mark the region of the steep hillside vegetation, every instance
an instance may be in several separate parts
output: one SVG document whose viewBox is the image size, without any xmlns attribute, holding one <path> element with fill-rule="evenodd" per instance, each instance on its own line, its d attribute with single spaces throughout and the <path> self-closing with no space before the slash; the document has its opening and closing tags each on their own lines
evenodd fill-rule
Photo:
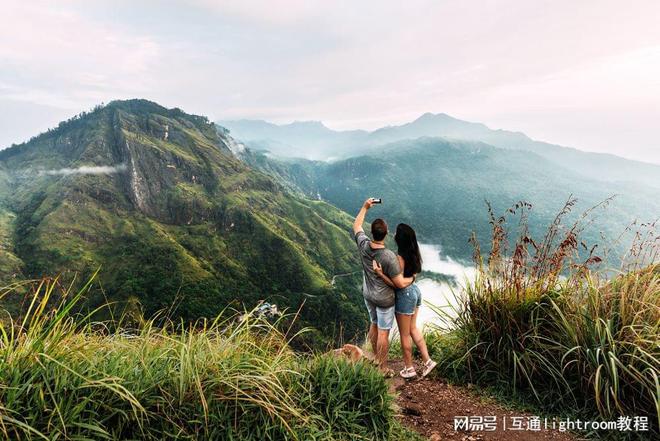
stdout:
<svg viewBox="0 0 660 441">
<path fill-rule="evenodd" d="M 59 273 L 79 273 L 83 280 L 99 266 L 104 295 L 111 300 L 139 300 L 147 315 L 175 305 L 177 314 L 186 318 L 213 316 L 229 305 L 251 307 L 261 299 L 275 300 L 281 306 L 297 307 L 306 299 L 308 304 L 302 315 L 310 323 L 323 323 L 325 335 L 333 336 L 339 327 L 354 333 L 361 322 L 358 290 L 348 288 L 339 293 L 329 285 L 333 274 L 350 272 L 354 267 L 349 218 L 326 203 L 292 196 L 271 178 L 244 165 L 229 149 L 233 141 L 204 117 L 190 115 L 143 100 L 117 101 L 67 122 L 29 142 L 0 152 L 0 275 L 4 282 Z M 92 302 L 104 301 L 100 290 Z"/>
<path fill-rule="evenodd" d="M 355 212 L 367 196 L 383 197 L 385 203 L 369 214 L 386 217 L 391 223 L 404 222 L 415 225 L 423 241 L 443 244 L 446 252 L 453 257 L 469 259 L 473 250 L 467 242 L 473 230 L 482 238 L 488 237 L 490 227 L 483 215 L 486 200 L 491 202 L 496 212 L 503 211 L 520 200 L 533 201 L 535 208 L 529 225 L 534 233 L 540 233 L 571 194 L 579 199 L 573 216 L 615 195 L 597 225 L 586 223 L 583 237 L 587 243 L 599 243 L 602 249 L 613 247 L 613 259 L 625 250 L 617 239 L 634 219 L 654 220 L 660 212 L 660 190 L 630 183 L 608 183 L 585 177 L 531 152 L 496 148 L 479 142 L 455 141 L 439 138 L 424 138 L 415 140 L 406 140 L 380 147 L 369 154 L 328 163 L 302 160 L 277 160 L 256 152 L 245 151 L 244 160 L 268 172 L 311 197 L 320 197 L 349 212 Z"/>
</svg>

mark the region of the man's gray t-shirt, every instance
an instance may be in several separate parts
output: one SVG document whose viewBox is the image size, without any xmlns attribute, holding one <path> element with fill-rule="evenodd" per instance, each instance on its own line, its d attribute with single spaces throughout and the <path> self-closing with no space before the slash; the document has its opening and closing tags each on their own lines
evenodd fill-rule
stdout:
<svg viewBox="0 0 660 441">
<path fill-rule="evenodd" d="M 391 278 L 401 273 L 397 257 L 392 251 L 385 248 L 372 249 L 370 245 L 371 241 L 362 230 L 355 235 L 355 240 L 357 244 L 363 269 L 363 296 L 369 301 L 380 307 L 390 307 L 394 305 L 395 297 L 394 289 L 385 283 L 373 270 L 373 265 L 372 261 L 376 260 L 382 267 L 384 274 Z"/>
</svg>

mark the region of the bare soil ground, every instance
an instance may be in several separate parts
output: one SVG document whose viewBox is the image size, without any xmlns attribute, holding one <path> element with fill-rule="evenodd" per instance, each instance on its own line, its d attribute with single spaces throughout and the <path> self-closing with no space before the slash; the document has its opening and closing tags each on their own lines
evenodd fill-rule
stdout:
<svg viewBox="0 0 660 441">
<path fill-rule="evenodd" d="M 544 428 L 544 418 L 540 418 L 540 430 L 528 430 L 537 428 L 530 419 L 533 415 L 507 409 L 493 400 L 481 397 L 469 388 L 450 385 L 441 379 L 433 378 L 403 380 L 397 373 L 403 368 L 402 361 L 392 361 L 390 366 L 398 375 L 390 380 L 392 389 L 397 392 L 397 404 L 399 408 L 399 418 L 406 426 L 433 441 L 445 440 L 468 441 L 484 440 L 503 441 L 534 441 L 538 440 L 571 441 L 580 440 L 576 435 L 550 428 L 552 423 L 548 421 L 548 428 Z M 496 417 L 496 431 L 477 430 L 481 417 L 491 417 Z M 455 430 L 455 419 L 458 416 L 466 417 L 473 430 Z M 421 372 L 420 366 L 417 371 Z"/>
</svg>

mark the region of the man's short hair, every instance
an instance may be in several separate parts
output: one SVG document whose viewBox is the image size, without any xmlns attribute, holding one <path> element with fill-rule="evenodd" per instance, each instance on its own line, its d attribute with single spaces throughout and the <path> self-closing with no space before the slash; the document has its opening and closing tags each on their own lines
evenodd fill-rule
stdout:
<svg viewBox="0 0 660 441">
<path fill-rule="evenodd" d="M 378 241 L 382 241 L 386 236 L 388 232 L 388 226 L 384 219 L 379 218 L 374 220 L 371 224 L 371 231 L 373 240 Z"/>
</svg>

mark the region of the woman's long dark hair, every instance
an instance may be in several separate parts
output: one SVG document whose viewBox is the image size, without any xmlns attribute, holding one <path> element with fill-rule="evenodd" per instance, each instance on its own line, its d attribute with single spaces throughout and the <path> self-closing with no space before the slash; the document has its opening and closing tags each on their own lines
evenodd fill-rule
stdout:
<svg viewBox="0 0 660 441">
<path fill-rule="evenodd" d="M 404 277 L 410 277 L 420 272 L 422 268 L 422 260 L 415 232 L 413 228 L 406 224 L 401 223 L 397 225 L 395 236 L 395 241 L 398 247 L 398 253 L 403 259 L 405 263 L 404 272 Z"/>
</svg>

